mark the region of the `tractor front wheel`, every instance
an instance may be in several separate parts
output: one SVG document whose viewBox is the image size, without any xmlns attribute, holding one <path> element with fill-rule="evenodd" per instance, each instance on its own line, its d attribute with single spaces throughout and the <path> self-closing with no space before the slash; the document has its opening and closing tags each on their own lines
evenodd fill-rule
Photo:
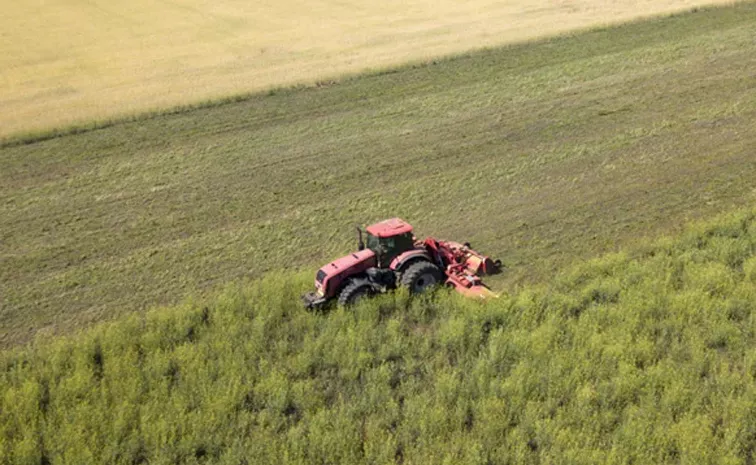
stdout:
<svg viewBox="0 0 756 465">
<path fill-rule="evenodd" d="M 414 294 L 423 292 L 427 289 L 442 283 L 444 275 L 438 266 L 428 261 L 420 261 L 412 264 L 402 273 L 401 284 L 409 288 L 410 292 Z"/>
<path fill-rule="evenodd" d="M 365 279 L 353 279 L 346 285 L 340 293 L 338 299 L 338 304 L 342 306 L 351 306 L 356 304 L 361 298 L 375 294 L 375 290 L 371 282 Z"/>
</svg>

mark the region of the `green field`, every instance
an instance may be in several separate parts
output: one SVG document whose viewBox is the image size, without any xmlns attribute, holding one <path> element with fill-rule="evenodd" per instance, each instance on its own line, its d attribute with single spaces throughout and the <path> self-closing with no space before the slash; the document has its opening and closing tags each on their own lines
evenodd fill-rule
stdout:
<svg viewBox="0 0 756 465">
<path fill-rule="evenodd" d="M 677 238 L 667 238 L 568 269 L 551 282 L 482 304 L 446 292 L 411 299 L 404 292 L 365 301 L 352 311 L 340 309 L 325 315 L 301 311 L 298 294 L 310 286 L 310 274 L 274 273 L 249 286 L 232 286 L 214 299 L 127 317 L 73 336 L 0 354 L 0 465 L 79 463 L 137 464 L 210 463 L 239 464 L 405 463 L 504 464 L 752 464 L 756 441 L 756 209 L 748 209 L 693 227 Z"/>
<path fill-rule="evenodd" d="M 496 290 L 513 291 L 519 285 L 549 279 L 558 268 L 664 231 L 672 231 L 688 220 L 754 202 L 756 171 L 756 75 L 756 3 L 745 3 L 467 55 L 358 78 L 325 87 L 281 90 L 220 105 L 110 125 L 104 128 L 40 140 L 17 141 L 0 149 L 0 344 L 7 346 L 27 341 L 36 334 L 49 335 L 206 292 L 228 282 L 258 277 L 265 272 L 293 267 L 313 272 L 321 263 L 354 248 L 353 225 L 399 215 L 415 225 L 419 234 L 471 241 L 476 248 L 504 261 L 509 270 L 492 283 Z"/>
</svg>

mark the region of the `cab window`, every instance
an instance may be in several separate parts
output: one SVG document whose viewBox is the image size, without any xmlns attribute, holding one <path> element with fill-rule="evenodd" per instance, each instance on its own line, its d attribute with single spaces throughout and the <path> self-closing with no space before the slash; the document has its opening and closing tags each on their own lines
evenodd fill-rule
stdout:
<svg viewBox="0 0 756 465">
<path fill-rule="evenodd" d="M 371 234 L 368 234 L 367 237 L 367 245 L 366 243 L 367 248 L 371 250 L 376 253 L 378 253 L 379 245 L 379 238 Z"/>
</svg>

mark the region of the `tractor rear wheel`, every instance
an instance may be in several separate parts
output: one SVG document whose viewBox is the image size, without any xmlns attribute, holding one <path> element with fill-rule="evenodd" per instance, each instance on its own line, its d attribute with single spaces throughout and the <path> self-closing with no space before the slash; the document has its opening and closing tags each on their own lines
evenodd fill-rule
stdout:
<svg viewBox="0 0 756 465">
<path fill-rule="evenodd" d="M 338 298 L 338 304 L 342 306 L 351 306 L 356 304 L 361 298 L 375 294 L 375 290 L 371 282 L 365 279 L 352 279 L 341 291 Z"/>
<path fill-rule="evenodd" d="M 424 260 L 413 263 L 402 273 L 401 282 L 402 285 L 408 287 L 411 293 L 420 293 L 431 287 L 441 284 L 443 281 L 443 272 L 435 264 Z"/>
</svg>

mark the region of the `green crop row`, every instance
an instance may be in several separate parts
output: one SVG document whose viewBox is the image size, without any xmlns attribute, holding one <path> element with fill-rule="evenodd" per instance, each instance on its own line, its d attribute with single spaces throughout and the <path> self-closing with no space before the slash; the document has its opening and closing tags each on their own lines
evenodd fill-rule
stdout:
<svg viewBox="0 0 756 465">
<path fill-rule="evenodd" d="M 570 464 L 751 463 L 756 446 L 756 210 L 745 210 L 688 229 L 684 234 L 591 261 L 560 274 L 555 281 L 481 303 L 444 291 L 414 298 L 402 291 L 364 302 L 352 310 L 337 309 L 321 314 L 303 311 L 297 297 L 312 285 L 309 274 L 272 273 L 257 281 L 228 288 L 213 299 L 126 317 L 64 338 L 36 341 L 28 347 L 2 353 L 0 360 L 0 464 L 166 463 L 291 464 L 337 463 Z"/>
</svg>

